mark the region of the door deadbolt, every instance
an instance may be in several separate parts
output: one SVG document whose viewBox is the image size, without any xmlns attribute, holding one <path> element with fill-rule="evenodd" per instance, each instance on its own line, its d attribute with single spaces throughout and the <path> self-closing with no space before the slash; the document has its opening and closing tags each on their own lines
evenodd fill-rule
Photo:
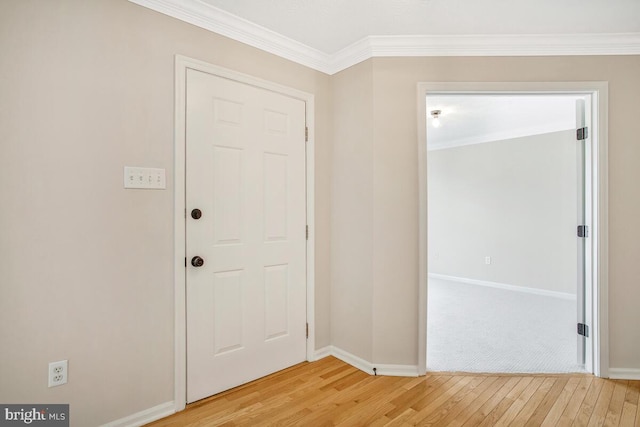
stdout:
<svg viewBox="0 0 640 427">
<path fill-rule="evenodd" d="M 204 259 L 199 256 L 194 256 L 191 261 L 192 266 L 196 267 L 200 267 L 204 265 Z"/>
<path fill-rule="evenodd" d="M 191 211 L 191 216 L 192 218 L 197 220 L 201 218 L 202 217 L 202 213 L 201 210 L 196 208 Z"/>
</svg>

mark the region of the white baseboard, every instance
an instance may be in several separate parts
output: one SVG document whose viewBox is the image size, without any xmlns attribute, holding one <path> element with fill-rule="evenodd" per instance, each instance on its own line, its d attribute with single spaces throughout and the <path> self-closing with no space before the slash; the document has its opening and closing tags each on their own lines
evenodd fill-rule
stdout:
<svg viewBox="0 0 640 427">
<path fill-rule="evenodd" d="M 175 413 L 175 406 L 173 401 L 170 401 L 125 417 L 105 424 L 100 427 L 138 427 L 171 415 Z"/>
<path fill-rule="evenodd" d="M 312 361 L 316 361 L 329 356 L 332 355 L 333 347 L 330 345 L 321 348 L 315 351 L 313 358 L 310 362 Z"/>
<path fill-rule="evenodd" d="M 331 355 L 353 366 L 370 375 L 399 376 L 410 377 L 415 377 L 419 375 L 417 365 L 402 365 L 380 364 L 372 363 L 335 346 L 327 346 L 315 352 L 317 359 Z"/>
<path fill-rule="evenodd" d="M 398 365 L 380 364 L 376 364 L 377 372 L 378 375 L 389 376 L 414 377 L 419 376 L 418 367 L 415 365 Z"/>
<path fill-rule="evenodd" d="M 575 301 L 577 297 L 575 294 L 546 290 L 520 286 L 488 281 L 473 279 L 452 276 L 434 273 L 428 273 L 429 278 L 445 280 L 496 288 L 533 294 L 553 297 L 562 299 Z"/>
<path fill-rule="evenodd" d="M 640 369 L 615 368 L 609 368 L 609 378 L 613 379 L 632 380 L 640 380 Z"/>
<path fill-rule="evenodd" d="M 371 363 L 365 360 L 346 351 L 332 345 L 332 355 L 337 358 L 371 375 L 374 375 L 373 366 Z"/>
</svg>

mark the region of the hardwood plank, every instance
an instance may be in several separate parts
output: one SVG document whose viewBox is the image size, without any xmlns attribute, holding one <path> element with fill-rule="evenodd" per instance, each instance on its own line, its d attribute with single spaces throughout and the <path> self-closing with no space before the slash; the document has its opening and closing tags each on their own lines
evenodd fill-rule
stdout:
<svg viewBox="0 0 640 427">
<path fill-rule="evenodd" d="M 472 393 L 490 378 L 484 377 L 474 377 L 465 387 L 449 399 L 421 423 L 421 425 L 429 426 L 434 425 L 446 425 L 451 420 L 467 405 L 477 396 Z M 466 405 L 462 402 L 470 395 L 472 399 L 467 401 Z M 487 386 L 481 388 L 482 391 Z M 461 402 L 464 406 L 460 406 Z"/>
<path fill-rule="evenodd" d="M 494 426 L 498 421 L 515 402 L 517 397 L 530 385 L 534 378 L 532 377 L 523 377 L 506 395 L 498 404 L 484 419 L 479 425 L 482 426 Z"/>
<path fill-rule="evenodd" d="M 418 410 L 417 405 L 412 407 L 418 411 L 413 417 L 409 419 L 409 422 L 417 422 L 422 424 L 423 420 L 427 418 L 431 414 L 438 408 L 458 393 L 465 386 L 472 381 L 473 377 L 465 376 L 460 379 L 457 383 L 439 395 L 434 399 L 430 401 L 430 403 Z"/>
<path fill-rule="evenodd" d="M 640 404 L 639 400 L 640 392 L 639 387 L 635 383 L 640 385 L 640 381 L 629 381 L 628 384 L 620 422 L 620 426 L 634 426 L 634 422 L 636 419 L 636 414 L 638 410 Z M 637 420 L 640 424 L 640 415 Z"/>
<path fill-rule="evenodd" d="M 622 415 L 622 411 L 629 382 L 620 380 L 615 382 L 615 386 L 603 425 L 609 427 L 618 426 Z"/>
<path fill-rule="evenodd" d="M 490 386 L 475 399 L 472 402 L 469 406 L 463 409 L 463 411 L 446 425 L 450 427 L 460 427 L 476 413 L 480 413 L 480 409 L 492 396 L 496 396 L 500 389 L 505 386 L 508 380 L 508 377 L 498 377 Z M 445 421 L 443 419 L 443 425 L 445 425 Z"/>
<path fill-rule="evenodd" d="M 636 406 L 636 408 L 635 427 L 640 427 L 640 396 Z M 632 387 L 637 391 L 638 391 L 640 395 L 640 381 L 630 381 L 630 387 Z"/>
<path fill-rule="evenodd" d="M 441 408 L 439 413 L 440 417 L 429 417 L 428 422 L 435 425 L 448 425 L 456 419 L 461 418 L 464 411 L 466 410 L 483 395 L 485 391 L 498 381 L 499 377 L 478 377 L 474 380 L 478 382 L 477 386 L 472 380 L 472 384 L 465 396 L 461 395 L 456 404 L 449 408 L 443 413 Z M 487 397 L 479 402 L 476 407 L 478 407 L 488 399 L 489 395 Z M 501 385 L 498 382 L 498 387 Z"/>
<path fill-rule="evenodd" d="M 520 427 L 525 425 L 555 384 L 557 379 L 555 378 L 545 378 L 540 386 L 533 394 L 517 414 L 511 423 L 508 424 L 511 426 L 516 426 Z"/>
<path fill-rule="evenodd" d="M 604 422 L 606 414 L 615 386 L 613 382 L 609 381 L 605 381 L 603 385 L 595 405 L 591 416 L 587 425 L 589 427 L 597 426 L 601 426 Z"/>
<path fill-rule="evenodd" d="M 572 425 L 573 421 L 576 417 L 586 395 L 593 381 L 593 377 L 589 376 L 581 379 L 580 383 L 568 403 L 559 420 L 556 424 L 557 427 L 564 427 Z"/>
<path fill-rule="evenodd" d="M 565 377 L 566 378 L 557 378 L 556 381 L 546 395 L 545 395 L 540 403 L 530 415 L 525 425 L 529 427 L 537 427 L 541 425 L 549 412 L 558 400 L 558 399 L 570 379 Z"/>
<path fill-rule="evenodd" d="M 383 426 L 388 427 L 396 427 L 406 425 L 408 425 L 408 419 L 414 415 L 416 411 L 411 408 L 408 408 L 399 415 L 392 419 Z M 389 418 L 388 414 L 385 418 Z"/>
<path fill-rule="evenodd" d="M 408 392 L 391 401 L 395 408 L 388 412 L 385 416 L 391 419 L 404 412 L 408 406 L 411 408 L 419 401 L 425 398 L 438 389 L 438 388 L 453 377 L 443 375 L 435 377 L 428 377 L 422 382 L 409 389 Z"/>
<path fill-rule="evenodd" d="M 321 387 L 322 391 L 330 389 L 339 390 L 343 390 L 363 380 L 369 376 L 368 374 L 362 371 L 356 370 L 358 371 L 351 372 L 346 375 L 339 378 Z"/>
<path fill-rule="evenodd" d="M 498 421 L 493 425 L 498 426 L 508 426 L 527 403 L 546 379 L 538 377 L 533 379 L 527 387 L 518 397 Z"/>
<path fill-rule="evenodd" d="M 500 411 L 498 408 L 506 397 L 510 393 L 524 380 L 523 378 L 511 377 L 501 388 L 470 417 L 462 424 L 467 427 L 479 425 L 488 417 L 493 414 L 499 418 L 504 411 Z M 454 421 L 452 424 L 457 425 Z"/>
<path fill-rule="evenodd" d="M 551 427 L 556 425 L 559 421 L 562 415 L 569 403 L 580 382 L 580 378 L 573 377 L 568 380 L 565 386 L 546 416 L 541 425 L 541 427 Z"/>
<path fill-rule="evenodd" d="M 588 390 L 572 423 L 572 425 L 581 426 L 586 426 L 588 423 L 601 390 L 606 381 L 595 377 Z"/>
<path fill-rule="evenodd" d="M 341 393 L 334 393 L 327 399 L 312 407 L 313 414 L 306 418 L 307 423 L 315 425 L 318 424 L 331 423 L 333 426 L 333 420 L 337 419 L 342 416 L 347 417 L 351 414 L 354 408 L 360 408 L 368 405 L 369 400 L 384 393 L 383 391 L 389 388 L 395 388 L 400 379 L 392 377 L 370 377 L 367 384 L 363 386 L 357 384 Z"/>
<path fill-rule="evenodd" d="M 366 425 L 376 418 L 384 416 L 393 406 L 387 401 L 396 397 L 402 393 L 407 392 L 401 387 L 397 387 L 397 384 L 407 380 L 400 377 L 377 377 L 380 384 L 377 393 L 372 394 L 361 400 L 355 400 L 358 405 L 337 415 L 333 412 L 330 419 L 334 425 Z M 369 409 L 365 411 L 360 410 L 362 405 L 366 405 Z"/>
<path fill-rule="evenodd" d="M 629 380 L 628 383 L 628 387 L 627 392 L 625 398 L 625 402 L 635 405 L 639 403 L 640 395 L 640 380 Z"/>
<path fill-rule="evenodd" d="M 189 405 L 186 410 L 150 424 L 154 427 L 248 426 L 364 426 L 368 427 L 426 425 L 439 426 L 550 425 L 615 425 L 640 427 L 640 381 L 614 381 L 581 374 L 571 375 L 533 375 L 446 373 L 430 373 L 423 377 L 415 378 L 371 376 L 333 357 L 329 357 L 317 362 L 300 364 L 267 377 Z"/>
<path fill-rule="evenodd" d="M 432 393 L 419 399 L 413 404 L 410 406 L 418 413 L 430 405 L 436 400 L 441 398 L 442 396 L 449 397 L 451 389 L 457 390 L 460 386 L 456 385 L 466 377 L 463 376 L 455 375 L 450 377 L 450 379 L 439 387 L 435 389 Z"/>
<path fill-rule="evenodd" d="M 389 383 L 383 383 L 376 377 L 367 376 L 364 380 L 345 389 L 340 393 L 328 390 L 321 395 L 294 406 L 293 409 L 300 411 L 307 407 L 313 412 L 304 419 L 310 422 L 316 422 L 316 420 L 335 416 L 356 406 L 362 401 L 366 401 L 367 398 L 380 393 L 380 387 L 387 387 Z M 282 412 L 286 415 L 289 415 L 286 410 Z"/>
</svg>

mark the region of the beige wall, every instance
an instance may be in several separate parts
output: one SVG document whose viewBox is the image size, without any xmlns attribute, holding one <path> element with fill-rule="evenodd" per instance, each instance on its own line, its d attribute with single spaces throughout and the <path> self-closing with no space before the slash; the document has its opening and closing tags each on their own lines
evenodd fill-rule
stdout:
<svg viewBox="0 0 640 427">
<path fill-rule="evenodd" d="M 316 343 L 319 348 L 330 343 L 329 316 L 329 282 L 331 122 L 330 77 L 122 0 L 13 0 L 0 2 L 0 277 L 0 401 L 4 403 L 70 402 L 73 426 L 98 425 L 173 400 L 173 176 L 174 54 L 181 54 L 243 72 L 315 94 L 316 104 Z M 124 165 L 167 168 L 167 191 L 123 190 L 122 173 Z M 69 358 L 69 384 L 47 389 L 47 363 Z"/>
<path fill-rule="evenodd" d="M 372 313 L 376 324 L 393 323 L 394 331 L 373 328 L 375 347 L 373 358 L 378 363 L 417 363 L 417 271 L 418 231 L 417 198 L 417 135 L 416 88 L 417 82 L 574 81 L 609 81 L 609 188 L 610 242 L 609 261 L 610 367 L 640 369 L 640 329 L 635 326 L 640 323 L 637 307 L 640 302 L 640 287 L 636 286 L 640 273 L 640 231 L 629 226 L 640 214 L 640 200 L 637 196 L 637 184 L 640 180 L 640 169 L 636 166 L 640 155 L 640 146 L 633 127 L 640 97 L 640 56 L 609 57 L 531 57 L 491 58 L 473 57 L 373 58 L 374 128 L 374 161 L 373 176 L 375 200 L 374 209 L 375 215 L 374 250 L 381 255 L 375 257 L 375 300 L 385 307 Z M 393 362 L 388 355 L 377 351 L 394 345 L 398 347 Z M 383 303 L 401 301 L 396 305 Z M 334 193 L 334 200 L 341 196 Z"/>
<path fill-rule="evenodd" d="M 373 273 L 372 269 L 373 255 L 373 184 L 371 180 L 373 164 L 373 109 L 373 86 L 371 61 L 357 65 L 332 77 L 333 115 L 333 142 L 331 252 L 331 332 L 332 344 L 339 348 L 368 361 L 372 361 L 372 293 Z"/>
<path fill-rule="evenodd" d="M 576 235 L 578 220 L 578 146 L 574 130 L 556 132 L 432 151 L 428 151 L 428 259 L 429 273 L 487 281 L 576 295 L 578 282 L 578 244 L 580 240 Z M 485 256 L 491 256 L 491 265 L 485 264 Z"/>
</svg>

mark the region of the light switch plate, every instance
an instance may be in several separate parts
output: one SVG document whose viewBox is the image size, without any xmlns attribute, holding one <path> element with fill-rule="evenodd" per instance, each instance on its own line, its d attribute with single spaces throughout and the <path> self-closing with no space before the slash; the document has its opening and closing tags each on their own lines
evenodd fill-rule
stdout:
<svg viewBox="0 0 640 427">
<path fill-rule="evenodd" d="M 124 188 L 129 189 L 166 189 L 166 171 L 162 168 L 154 168 L 132 167 L 124 166 Z"/>
</svg>

